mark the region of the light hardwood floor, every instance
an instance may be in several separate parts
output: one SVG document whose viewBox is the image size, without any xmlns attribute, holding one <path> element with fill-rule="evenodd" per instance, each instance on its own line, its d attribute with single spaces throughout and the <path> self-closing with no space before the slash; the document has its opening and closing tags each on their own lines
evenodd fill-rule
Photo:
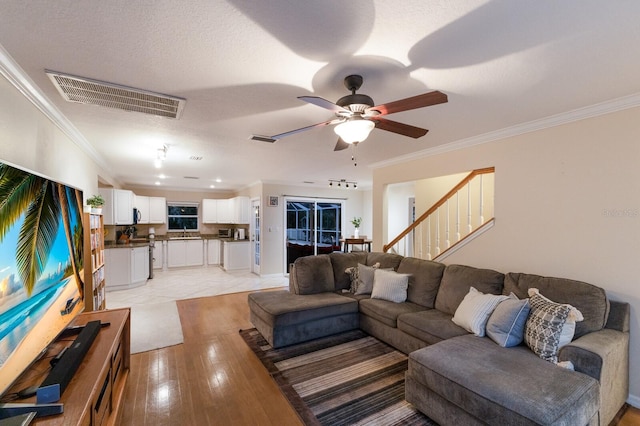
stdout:
<svg viewBox="0 0 640 426">
<path fill-rule="evenodd" d="M 177 302 L 184 335 L 184 344 L 143 353 L 131 355 L 131 371 L 125 394 L 121 425 L 281 425 L 302 425 L 297 416 L 257 358 L 246 345 L 238 333 L 239 329 L 251 328 L 247 303 L 247 292 L 186 300 Z M 631 407 L 617 425 L 622 426 L 640 425 L 640 410 Z"/>
</svg>

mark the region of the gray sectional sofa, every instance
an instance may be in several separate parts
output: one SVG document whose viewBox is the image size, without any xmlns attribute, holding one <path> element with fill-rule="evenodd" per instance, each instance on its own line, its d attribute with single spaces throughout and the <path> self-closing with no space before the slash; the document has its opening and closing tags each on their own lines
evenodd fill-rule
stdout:
<svg viewBox="0 0 640 426">
<path fill-rule="evenodd" d="M 451 265 L 382 253 L 336 253 L 298 258 L 290 272 L 290 290 L 251 293 L 248 297 L 251 322 L 273 347 L 280 347 L 358 328 L 409 355 L 404 398 L 439 424 L 554 425 L 608 425 L 628 398 L 630 308 L 628 304 L 608 300 L 603 289 L 583 282 L 518 273 L 506 273 L 460 265 Z M 528 298 L 532 287 L 557 304 L 569 304 L 578 309 L 584 319 L 576 323 L 574 338 L 551 358 L 533 352 L 528 342 L 509 347 L 500 346 L 494 336 L 474 335 L 451 320 L 467 306 L 471 287 L 485 295 L 504 295 L 521 306 L 540 299 L 538 295 Z M 352 274 L 359 264 L 391 271 L 408 280 L 405 302 L 392 302 L 375 290 L 373 294 L 353 294 Z M 548 319 L 548 311 L 537 311 L 541 324 L 553 323 L 558 317 Z M 568 311 L 551 304 L 564 323 Z M 558 366 L 570 361 L 575 371 Z M 546 340 L 545 330 L 535 338 Z M 361 265 L 360 270 L 370 273 L 371 269 Z M 494 308 L 487 323 L 493 322 Z"/>
</svg>

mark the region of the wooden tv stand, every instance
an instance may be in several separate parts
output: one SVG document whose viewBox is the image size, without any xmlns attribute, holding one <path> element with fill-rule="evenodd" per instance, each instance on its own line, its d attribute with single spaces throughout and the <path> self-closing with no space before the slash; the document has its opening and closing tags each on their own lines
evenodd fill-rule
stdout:
<svg viewBox="0 0 640 426">
<path fill-rule="evenodd" d="M 98 320 L 111 323 L 106 327 L 102 327 L 81 364 L 63 394 L 59 402 L 64 404 L 64 413 L 58 415 L 35 418 L 32 425 L 92 425 L 97 426 L 117 424 L 130 367 L 130 308 L 89 312 L 80 314 L 71 325 L 83 325 L 91 321 Z M 74 340 L 76 336 L 61 339 L 51 344 L 46 355 L 34 364 L 18 382 L 14 387 L 14 391 L 30 385 L 36 385 L 43 380 L 49 370 L 49 360 Z M 35 403 L 35 397 L 19 401 Z"/>
</svg>

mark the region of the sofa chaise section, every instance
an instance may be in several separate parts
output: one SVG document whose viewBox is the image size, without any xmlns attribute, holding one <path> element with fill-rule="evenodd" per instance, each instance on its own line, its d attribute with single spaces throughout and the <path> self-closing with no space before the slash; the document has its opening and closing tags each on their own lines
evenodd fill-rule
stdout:
<svg viewBox="0 0 640 426">
<path fill-rule="evenodd" d="M 250 321 L 268 342 L 275 348 L 286 346 L 358 328 L 358 304 L 357 300 L 330 293 L 313 294 L 302 297 L 284 290 L 253 293 L 249 294 L 248 299 L 250 310 Z"/>
</svg>

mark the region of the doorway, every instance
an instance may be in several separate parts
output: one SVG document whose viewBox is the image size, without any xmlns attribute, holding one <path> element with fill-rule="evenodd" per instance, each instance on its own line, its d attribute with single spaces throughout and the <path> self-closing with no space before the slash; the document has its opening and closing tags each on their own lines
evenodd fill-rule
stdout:
<svg viewBox="0 0 640 426">
<path fill-rule="evenodd" d="M 260 198 L 252 199 L 251 204 L 251 212 L 250 235 L 250 244 L 252 256 L 252 266 L 251 271 L 256 274 L 260 275 L 260 204 Z"/>
<path fill-rule="evenodd" d="M 326 254 L 336 251 L 340 251 L 340 240 L 342 236 L 342 229 L 344 201 L 337 200 L 294 198 L 285 198 L 286 213 L 285 248 L 286 252 L 285 265 L 285 271 L 289 272 L 290 266 L 298 257 L 320 254 Z"/>
</svg>

